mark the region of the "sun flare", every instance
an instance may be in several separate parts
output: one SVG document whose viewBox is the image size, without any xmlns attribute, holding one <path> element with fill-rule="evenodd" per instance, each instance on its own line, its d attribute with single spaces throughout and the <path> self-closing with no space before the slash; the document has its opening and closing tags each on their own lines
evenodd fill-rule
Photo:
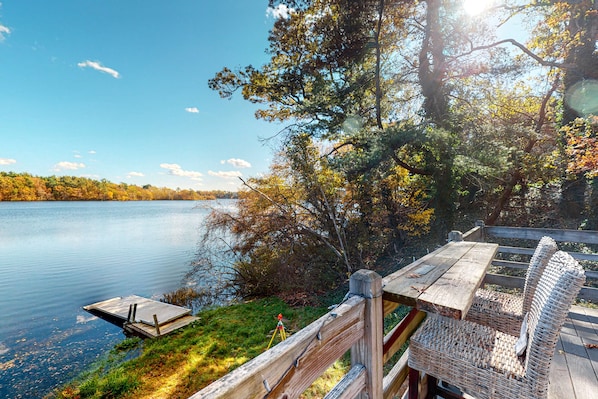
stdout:
<svg viewBox="0 0 598 399">
<path fill-rule="evenodd" d="M 463 0 L 463 7 L 466 13 L 472 16 L 478 15 L 490 8 L 493 0 Z"/>
</svg>

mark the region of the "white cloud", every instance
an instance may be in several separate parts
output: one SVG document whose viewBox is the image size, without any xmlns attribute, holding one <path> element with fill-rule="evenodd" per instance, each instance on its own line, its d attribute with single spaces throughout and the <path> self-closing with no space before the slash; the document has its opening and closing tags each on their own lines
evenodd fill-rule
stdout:
<svg viewBox="0 0 598 399">
<path fill-rule="evenodd" d="M 77 163 L 73 162 L 63 161 L 56 164 L 55 164 L 53 169 L 54 171 L 71 170 L 77 170 L 86 167 L 84 163 Z"/>
<path fill-rule="evenodd" d="M 199 109 L 196 107 L 188 107 L 184 109 L 186 110 L 185 111 L 189 113 L 199 113 Z"/>
<path fill-rule="evenodd" d="M 250 168 L 251 164 L 249 162 L 242 159 L 231 158 L 231 159 L 221 161 L 221 165 L 227 163 L 233 165 L 234 167 L 241 168 Z"/>
<path fill-rule="evenodd" d="M 181 166 L 176 164 L 161 163 L 160 167 L 169 171 L 169 174 L 184 177 L 188 177 L 192 179 L 192 180 L 201 181 L 202 173 L 195 171 L 189 171 L 183 170 Z"/>
<path fill-rule="evenodd" d="M 11 30 L 7 27 L 1 24 L 0 25 L 0 41 L 2 41 L 5 39 L 5 35 L 7 35 L 11 33 Z"/>
<path fill-rule="evenodd" d="M 131 171 L 133 172 L 129 172 L 127 175 L 128 178 L 135 177 L 144 177 L 145 175 L 143 173 L 139 172 Z"/>
<path fill-rule="evenodd" d="M 17 161 L 15 159 L 1 158 L 0 159 L 0 165 L 8 165 L 15 164 Z"/>
<path fill-rule="evenodd" d="M 81 68 L 89 67 L 98 71 L 109 74 L 110 75 L 115 78 L 119 78 L 120 76 L 119 72 L 111 68 L 103 66 L 100 62 L 85 60 L 87 61 L 79 62 L 77 65 Z"/>
<path fill-rule="evenodd" d="M 92 150 L 88 151 L 88 153 L 94 155 L 92 154 L 96 154 L 96 151 L 95 150 Z"/>
<path fill-rule="evenodd" d="M 274 8 L 272 7 L 268 7 L 266 11 L 266 16 L 270 17 L 270 16 L 275 18 L 276 19 L 287 19 L 296 11 L 292 8 L 290 8 L 286 5 L 284 4 L 280 4 Z"/>
<path fill-rule="evenodd" d="M 242 173 L 238 171 L 221 171 L 215 172 L 210 170 L 208 173 L 209 175 L 222 178 L 229 179 L 240 177 L 242 176 Z"/>
</svg>

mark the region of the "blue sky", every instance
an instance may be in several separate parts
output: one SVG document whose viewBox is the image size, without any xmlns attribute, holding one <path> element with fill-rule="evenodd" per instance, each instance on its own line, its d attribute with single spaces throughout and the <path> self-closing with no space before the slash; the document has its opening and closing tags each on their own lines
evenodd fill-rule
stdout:
<svg viewBox="0 0 598 399">
<path fill-rule="evenodd" d="M 40 176 L 72 175 L 132 184 L 177 188 L 236 190 L 240 184 L 238 177 L 256 176 L 267 171 L 273 155 L 272 145 L 261 143 L 260 138 L 274 136 L 282 127 L 254 119 L 255 106 L 237 97 L 230 101 L 222 99 L 207 87 L 207 81 L 224 67 L 260 66 L 269 60 L 266 53 L 268 32 L 274 22 L 272 10 L 267 11 L 267 0 L 171 0 L 2 0 L 0 7 L 0 171 L 25 172 Z"/>
</svg>

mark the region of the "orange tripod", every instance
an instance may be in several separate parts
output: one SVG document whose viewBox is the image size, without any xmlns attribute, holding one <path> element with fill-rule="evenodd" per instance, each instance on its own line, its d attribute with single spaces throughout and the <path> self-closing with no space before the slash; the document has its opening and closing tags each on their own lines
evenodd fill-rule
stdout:
<svg viewBox="0 0 598 399">
<path fill-rule="evenodd" d="M 283 317 L 281 313 L 278 316 L 278 321 L 276 329 L 272 335 L 271 339 L 268 346 L 266 350 L 268 350 L 271 346 L 275 337 L 277 332 L 279 332 L 280 333 L 281 341 L 284 341 L 286 338 L 286 333 L 284 325 L 282 321 Z"/>
</svg>

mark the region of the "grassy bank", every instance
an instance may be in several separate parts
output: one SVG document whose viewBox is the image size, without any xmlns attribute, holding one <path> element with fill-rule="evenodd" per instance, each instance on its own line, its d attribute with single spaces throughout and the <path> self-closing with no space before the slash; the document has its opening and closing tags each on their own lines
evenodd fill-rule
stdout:
<svg viewBox="0 0 598 399">
<path fill-rule="evenodd" d="M 171 335 L 152 340 L 127 339 L 118 345 L 101 361 L 74 381 L 51 394 L 49 398 L 73 399 L 78 398 L 186 398 L 237 367 L 260 354 L 266 349 L 277 323 L 277 314 L 282 313 L 285 319 L 285 326 L 292 334 L 328 311 L 325 307 L 312 307 L 292 308 L 277 298 L 269 298 L 231 306 L 199 312 L 199 321 Z M 347 366 L 344 362 L 339 362 L 306 393 L 304 398 L 317 398 L 332 387 Z"/>
</svg>

